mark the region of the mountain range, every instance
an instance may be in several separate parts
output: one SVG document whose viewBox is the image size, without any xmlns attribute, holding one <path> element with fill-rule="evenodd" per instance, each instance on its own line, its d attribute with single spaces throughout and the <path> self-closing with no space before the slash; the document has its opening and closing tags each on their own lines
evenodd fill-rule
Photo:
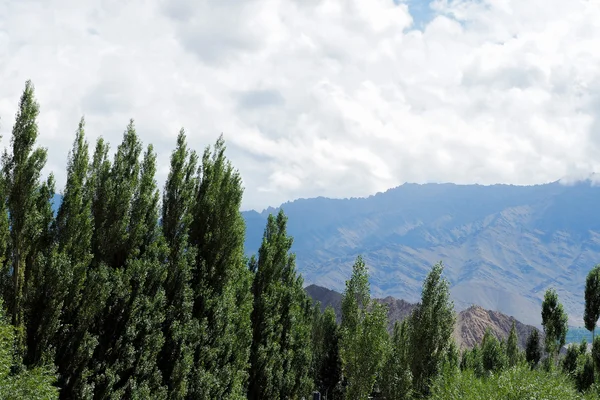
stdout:
<svg viewBox="0 0 600 400">
<path fill-rule="evenodd" d="M 460 349 L 471 348 L 476 344 L 480 345 L 488 327 L 497 338 L 506 340 L 510 332 L 513 322 L 515 323 L 519 346 L 525 350 L 527 338 L 535 327 L 521 323 L 514 318 L 495 311 L 486 310 L 478 306 L 472 306 L 458 313 L 453 336 L 457 345 Z M 309 285 L 304 289 L 313 300 L 319 302 L 322 310 L 329 306 L 333 308 L 339 323 L 341 319 L 341 310 L 342 294 L 316 285 Z M 396 321 L 400 322 L 410 314 L 417 305 L 389 296 L 382 299 L 374 299 L 386 305 L 388 310 L 388 330 L 391 332 Z"/>
<path fill-rule="evenodd" d="M 513 316 L 524 323 L 541 326 L 541 302 L 547 288 L 554 287 L 569 316 L 569 325 L 582 326 L 585 277 L 590 269 L 600 261 L 600 187 L 596 186 L 593 178 L 575 183 L 556 182 L 532 186 L 500 185 L 407 184 L 365 198 L 331 199 L 322 197 L 296 200 L 261 212 L 243 211 L 247 227 L 246 252 L 252 255 L 259 248 L 268 215 L 282 208 L 288 217 L 288 232 L 294 239 L 292 250 L 296 255 L 296 263 L 306 285 L 316 284 L 341 292 L 357 256 L 362 254 L 369 268 L 372 293 L 376 297 L 384 298 L 390 296 L 412 302 L 418 302 L 423 280 L 433 264 L 442 261 L 445 266 L 444 273 L 451 285 L 451 295 L 457 310 L 465 310 L 474 305 Z"/>
</svg>

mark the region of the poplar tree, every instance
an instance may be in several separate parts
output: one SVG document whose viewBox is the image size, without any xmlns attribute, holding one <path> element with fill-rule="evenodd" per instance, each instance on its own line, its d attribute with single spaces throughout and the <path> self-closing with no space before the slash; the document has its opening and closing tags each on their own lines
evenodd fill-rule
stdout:
<svg viewBox="0 0 600 400">
<path fill-rule="evenodd" d="M 40 187 L 40 175 L 47 158 L 46 149 L 35 147 L 38 134 L 37 118 L 39 114 L 39 106 L 35 99 L 34 92 L 34 87 L 31 81 L 27 81 L 20 101 L 11 139 L 12 153 L 5 151 L 2 160 L 3 179 L 9 217 L 9 230 L 10 234 L 9 261 L 12 282 L 3 293 L 13 324 L 17 330 L 17 346 L 22 355 L 24 351 L 24 317 L 25 311 L 24 292 L 27 285 L 28 269 L 36 258 L 37 243 L 43 230 L 40 225 L 41 221 L 38 198 Z"/>
<path fill-rule="evenodd" d="M 526 351 L 525 349 L 526 360 L 530 365 L 532 369 L 538 364 L 542 356 L 542 352 L 540 340 L 539 333 L 537 329 L 533 329 L 528 338 L 526 344 Z"/>
<path fill-rule="evenodd" d="M 519 362 L 519 358 L 520 352 L 518 346 L 518 339 L 516 329 L 515 321 L 513 321 L 507 342 L 506 351 L 507 362 L 510 367 L 514 367 Z"/>
<path fill-rule="evenodd" d="M 437 375 L 440 370 L 444 356 L 451 341 L 456 317 L 455 318 L 453 303 L 450 299 L 449 282 L 442 275 L 444 265 L 440 262 L 432 267 L 423 284 L 421 300 L 409 318 L 411 351 L 411 370 L 413 378 L 413 389 L 418 396 L 426 396 L 429 392 L 429 386 L 432 378 Z"/>
<path fill-rule="evenodd" d="M 193 355 L 192 350 L 194 334 L 199 329 L 192 319 L 193 293 L 191 286 L 191 272 L 197 252 L 189 243 L 189 231 L 192 220 L 192 210 L 197 184 L 196 169 L 198 160 L 195 152 L 189 151 L 187 147 L 185 133 L 182 128 L 177 139 L 177 146 L 171 156 L 171 165 L 163 196 L 162 215 L 162 231 L 169 249 L 167 277 L 165 283 L 166 301 L 163 328 L 165 339 L 159 362 L 164 381 L 167 385 L 170 399 L 184 399 L 188 391 L 188 378 L 193 365 Z"/>
<path fill-rule="evenodd" d="M 544 329 L 545 337 L 545 346 L 546 352 L 554 358 L 557 356 L 561 348 L 565 343 L 566 339 L 566 335 L 568 328 L 568 322 L 567 315 L 558 299 L 557 292 L 553 289 L 548 289 L 545 293 L 544 300 L 542 304 L 542 325 Z"/>
<path fill-rule="evenodd" d="M 361 256 L 359 256 L 354 264 L 351 278 L 347 281 L 342 303 L 342 317 L 340 350 L 343 374 L 347 382 L 345 397 L 349 399 L 367 399 L 371 393 L 384 360 L 388 336 L 386 329 L 387 323 L 387 312 L 384 306 L 371 299 L 367 268 Z"/>
<path fill-rule="evenodd" d="M 26 283 L 24 294 L 26 329 L 26 350 L 24 360 L 25 365 L 32 365 L 53 364 L 56 338 L 61 324 L 61 314 L 68 285 L 67 278 L 69 262 L 59 255 L 55 242 L 54 215 L 51 202 L 54 197 L 54 178 L 51 174 L 45 183 L 40 187 L 36 197 L 38 235 L 38 239 L 32 250 L 26 275 Z"/>
<path fill-rule="evenodd" d="M 381 385 L 382 393 L 386 399 L 393 400 L 402 400 L 411 398 L 412 388 L 412 377 L 410 367 L 409 358 L 410 354 L 409 333 L 410 328 L 406 318 L 400 323 L 396 321 L 391 339 L 391 349 L 381 373 Z"/>
<path fill-rule="evenodd" d="M 95 397 L 102 398 L 109 395 L 116 398 L 148 397 L 163 398 L 167 394 L 162 385 L 162 377 L 157 365 L 158 354 L 164 342 L 161 330 L 164 318 L 164 266 L 161 261 L 166 257 L 166 251 L 158 223 L 158 210 L 159 196 L 155 180 L 156 156 L 151 145 L 146 149 L 141 166 L 138 159 L 141 146 L 131 122 L 118 149 L 111 172 L 110 189 L 111 211 L 116 217 L 104 228 L 114 235 L 108 243 L 113 252 L 102 254 L 107 262 L 112 264 L 111 293 L 103 312 L 99 345 L 95 352 L 95 360 L 100 361 L 95 376 Z M 130 185 L 126 190 L 122 190 L 125 185 Z"/>
<path fill-rule="evenodd" d="M 339 348 L 340 330 L 336 320 L 336 316 L 333 308 L 329 305 L 322 314 L 319 312 L 316 323 L 320 332 L 316 345 L 318 357 L 315 364 L 316 365 L 315 372 L 316 372 L 315 383 L 319 389 L 320 393 L 328 398 L 341 398 L 341 383 L 342 379 L 341 372 L 341 361 Z"/>
<path fill-rule="evenodd" d="M 595 334 L 595 330 L 597 322 L 600 317 L 600 264 L 594 267 L 588 274 L 586 278 L 585 293 L 584 298 L 585 298 L 584 321 L 586 329 L 592 333 L 592 341 L 594 340 Z"/>
<path fill-rule="evenodd" d="M 287 235 L 287 218 L 281 209 L 276 217 L 269 215 L 262 242 L 257 259 L 253 258 L 250 263 L 250 269 L 255 272 L 253 285 L 254 303 L 252 315 L 253 338 L 250 358 L 251 362 L 248 398 L 254 400 L 269 398 L 297 398 L 308 395 L 311 389 L 310 368 L 311 364 L 310 345 L 312 312 L 309 299 L 303 289 L 301 277 L 297 275 L 295 267 L 295 256 L 289 252 L 292 245 L 292 238 Z"/>
<path fill-rule="evenodd" d="M 250 289 L 251 283 L 244 252 L 245 224 L 240 209 L 243 192 L 240 175 L 225 156 L 226 147 L 221 135 L 212 150 L 208 146 L 204 151 L 197 179 L 198 183 L 193 207 L 189 241 L 196 250 L 196 258 L 191 278 L 193 292 L 192 315 L 199 327 L 199 336 L 195 343 L 193 354 L 194 364 L 190 377 L 188 397 L 201 399 L 226 398 L 236 399 L 244 396 L 248 379 L 248 361 L 251 338 L 250 316 L 252 304 Z"/>
</svg>

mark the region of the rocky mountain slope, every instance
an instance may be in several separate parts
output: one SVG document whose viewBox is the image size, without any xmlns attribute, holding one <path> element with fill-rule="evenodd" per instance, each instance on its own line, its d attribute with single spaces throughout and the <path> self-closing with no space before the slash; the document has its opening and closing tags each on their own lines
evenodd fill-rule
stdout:
<svg viewBox="0 0 600 400">
<path fill-rule="evenodd" d="M 535 327 L 521 323 L 514 318 L 501 313 L 484 309 L 478 306 L 472 306 L 458 314 L 454 332 L 454 338 L 459 348 L 471 348 L 476 344 L 480 344 L 486 329 L 489 327 L 494 335 L 500 339 L 508 337 L 514 320 L 520 347 L 525 348 L 527 338 Z M 338 292 L 315 285 L 309 285 L 304 289 L 314 301 L 319 301 L 323 311 L 327 306 L 332 306 L 335 311 L 339 322 L 341 322 L 341 307 L 342 295 Z M 388 305 L 388 319 L 390 332 L 396 320 L 401 321 L 409 315 L 417 305 L 389 296 L 383 299 L 375 299 L 379 302 Z"/>
<path fill-rule="evenodd" d="M 444 273 L 451 283 L 451 293 L 457 309 L 464 310 L 473 304 L 514 316 L 521 321 L 539 326 L 541 322 L 540 309 L 544 291 L 550 287 L 555 287 L 569 315 L 571 325 L 582 325 L 584 283 L 586 274 L 600 259 L 600 188 L 587 181 L 573 185 L 565 185 L 558 182 L 536 186 L 427 184 L 407 184 L 367 198 L 335 199 L 320 198 L 296 200 L 281 206 L 289 218 L 288 231 L 294 238 L 293 250 L 297 256 L 297 265 L 307 284 L 316 283 L 342 292 L 356 256 L 363 255 L 369 268 L 373 293 L 378 297 L 392 296 L 414 302 L 418 300 L 423 280 L 433 264 L 442 260 L 446 267 Z M 247 225 L 246 249 L 249 254 L 256 252 L 259 246 L 268 214 L 276 212 L 274 207 L 260 213 L 253 211 L 243 212 Z"/>
</svg>

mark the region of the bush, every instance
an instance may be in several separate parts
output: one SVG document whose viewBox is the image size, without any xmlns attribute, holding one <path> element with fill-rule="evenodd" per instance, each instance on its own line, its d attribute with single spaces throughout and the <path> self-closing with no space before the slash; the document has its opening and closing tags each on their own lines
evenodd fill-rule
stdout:
<svg viewBox="0 0 600 400">
<path fill-rule="evenodd" d="M 446 371 L 435 380 L 432 389 L 431 399 L 438 400 L 451 400 L 455 399 L 474 400 L 512 400 L 545 399 L 549 400 L 582 399 L 586 398 L 575 389 L 571 381 L 566 375 L 556 372 L 548 373 L 538 369 L 532 370 L 529 364 L 522 363 L 514 367 L 503 371 L 497 374 L 491 374 L 486 378 L 478 378 L 472 370 L 466 370 L 462 372 Z"/>
</svg>

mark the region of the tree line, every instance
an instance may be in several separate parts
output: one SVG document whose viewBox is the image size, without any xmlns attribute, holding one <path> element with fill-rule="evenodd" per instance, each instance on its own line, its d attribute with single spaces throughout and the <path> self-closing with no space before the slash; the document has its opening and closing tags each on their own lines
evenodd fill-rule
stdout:
<svg viewBox="0 0 600 400">
<path fill-rule="evenodd" d="M 384 399 L 447 398 L 453 393 L 468 398 L 466 391 L 478 385 L 482 394 L 507 373 L 534 384 L 548 384 L 552 389 L 591 392 L 600 366 L 600 339 L 595 338 L 591 354 L 584 345 L 569 348 L 565 357 L 558 357 L 567 332 L 566 317 L 555 291 L 547 291 L 542 308 L 544 349 L 537 329 L 530 335 L 525 353 L 519 349 L 514 325 L 506 342 L 487 332 L 481 345 L 461 353 L 452 337 L 456 316 L 441 262 L 432 267 L 423 284 L 421 300 L 411 314 L 388 331 L 387 308 L 371 298 L 367 266 L 359 255 L 344 290 L 340 325 L 331 306 L 322 312 L 303 289 L 303 280 L 297 270 L 284 212 L 269 216 L 257 255 L 247 258 L 244 247 L 245 228 L 240 209 L 243 193 L 241 176 L 225 155 L 226 147 L 222 137 L 199 154 L 189 147 L 182 129 L 171 154 L 169 175 L 161 191 L 156 181 L 157 159 L 152 144 L 144 147 L 131 120 L 111 157 L 110 145 L 99 137 L 92 151 L 86 138 L 84 118 L 79 122 L 67 164 L 66 182 L 58 211 L 54 211 L 55 183 L 53 175 L 41 179 L 48 152 L 37 145 L 39 108 L 32 83 L 28 81 L 20 99 L 9 147 L 0 160 L 0 398 L 13 399 L 309 399 L 316 390 L 326 399 L 366 399 L 370 396 Z M 586 296 L 586 326 L 595 327 L 600 311 L 600 266 L 590 274 Z"/>
</svg>

